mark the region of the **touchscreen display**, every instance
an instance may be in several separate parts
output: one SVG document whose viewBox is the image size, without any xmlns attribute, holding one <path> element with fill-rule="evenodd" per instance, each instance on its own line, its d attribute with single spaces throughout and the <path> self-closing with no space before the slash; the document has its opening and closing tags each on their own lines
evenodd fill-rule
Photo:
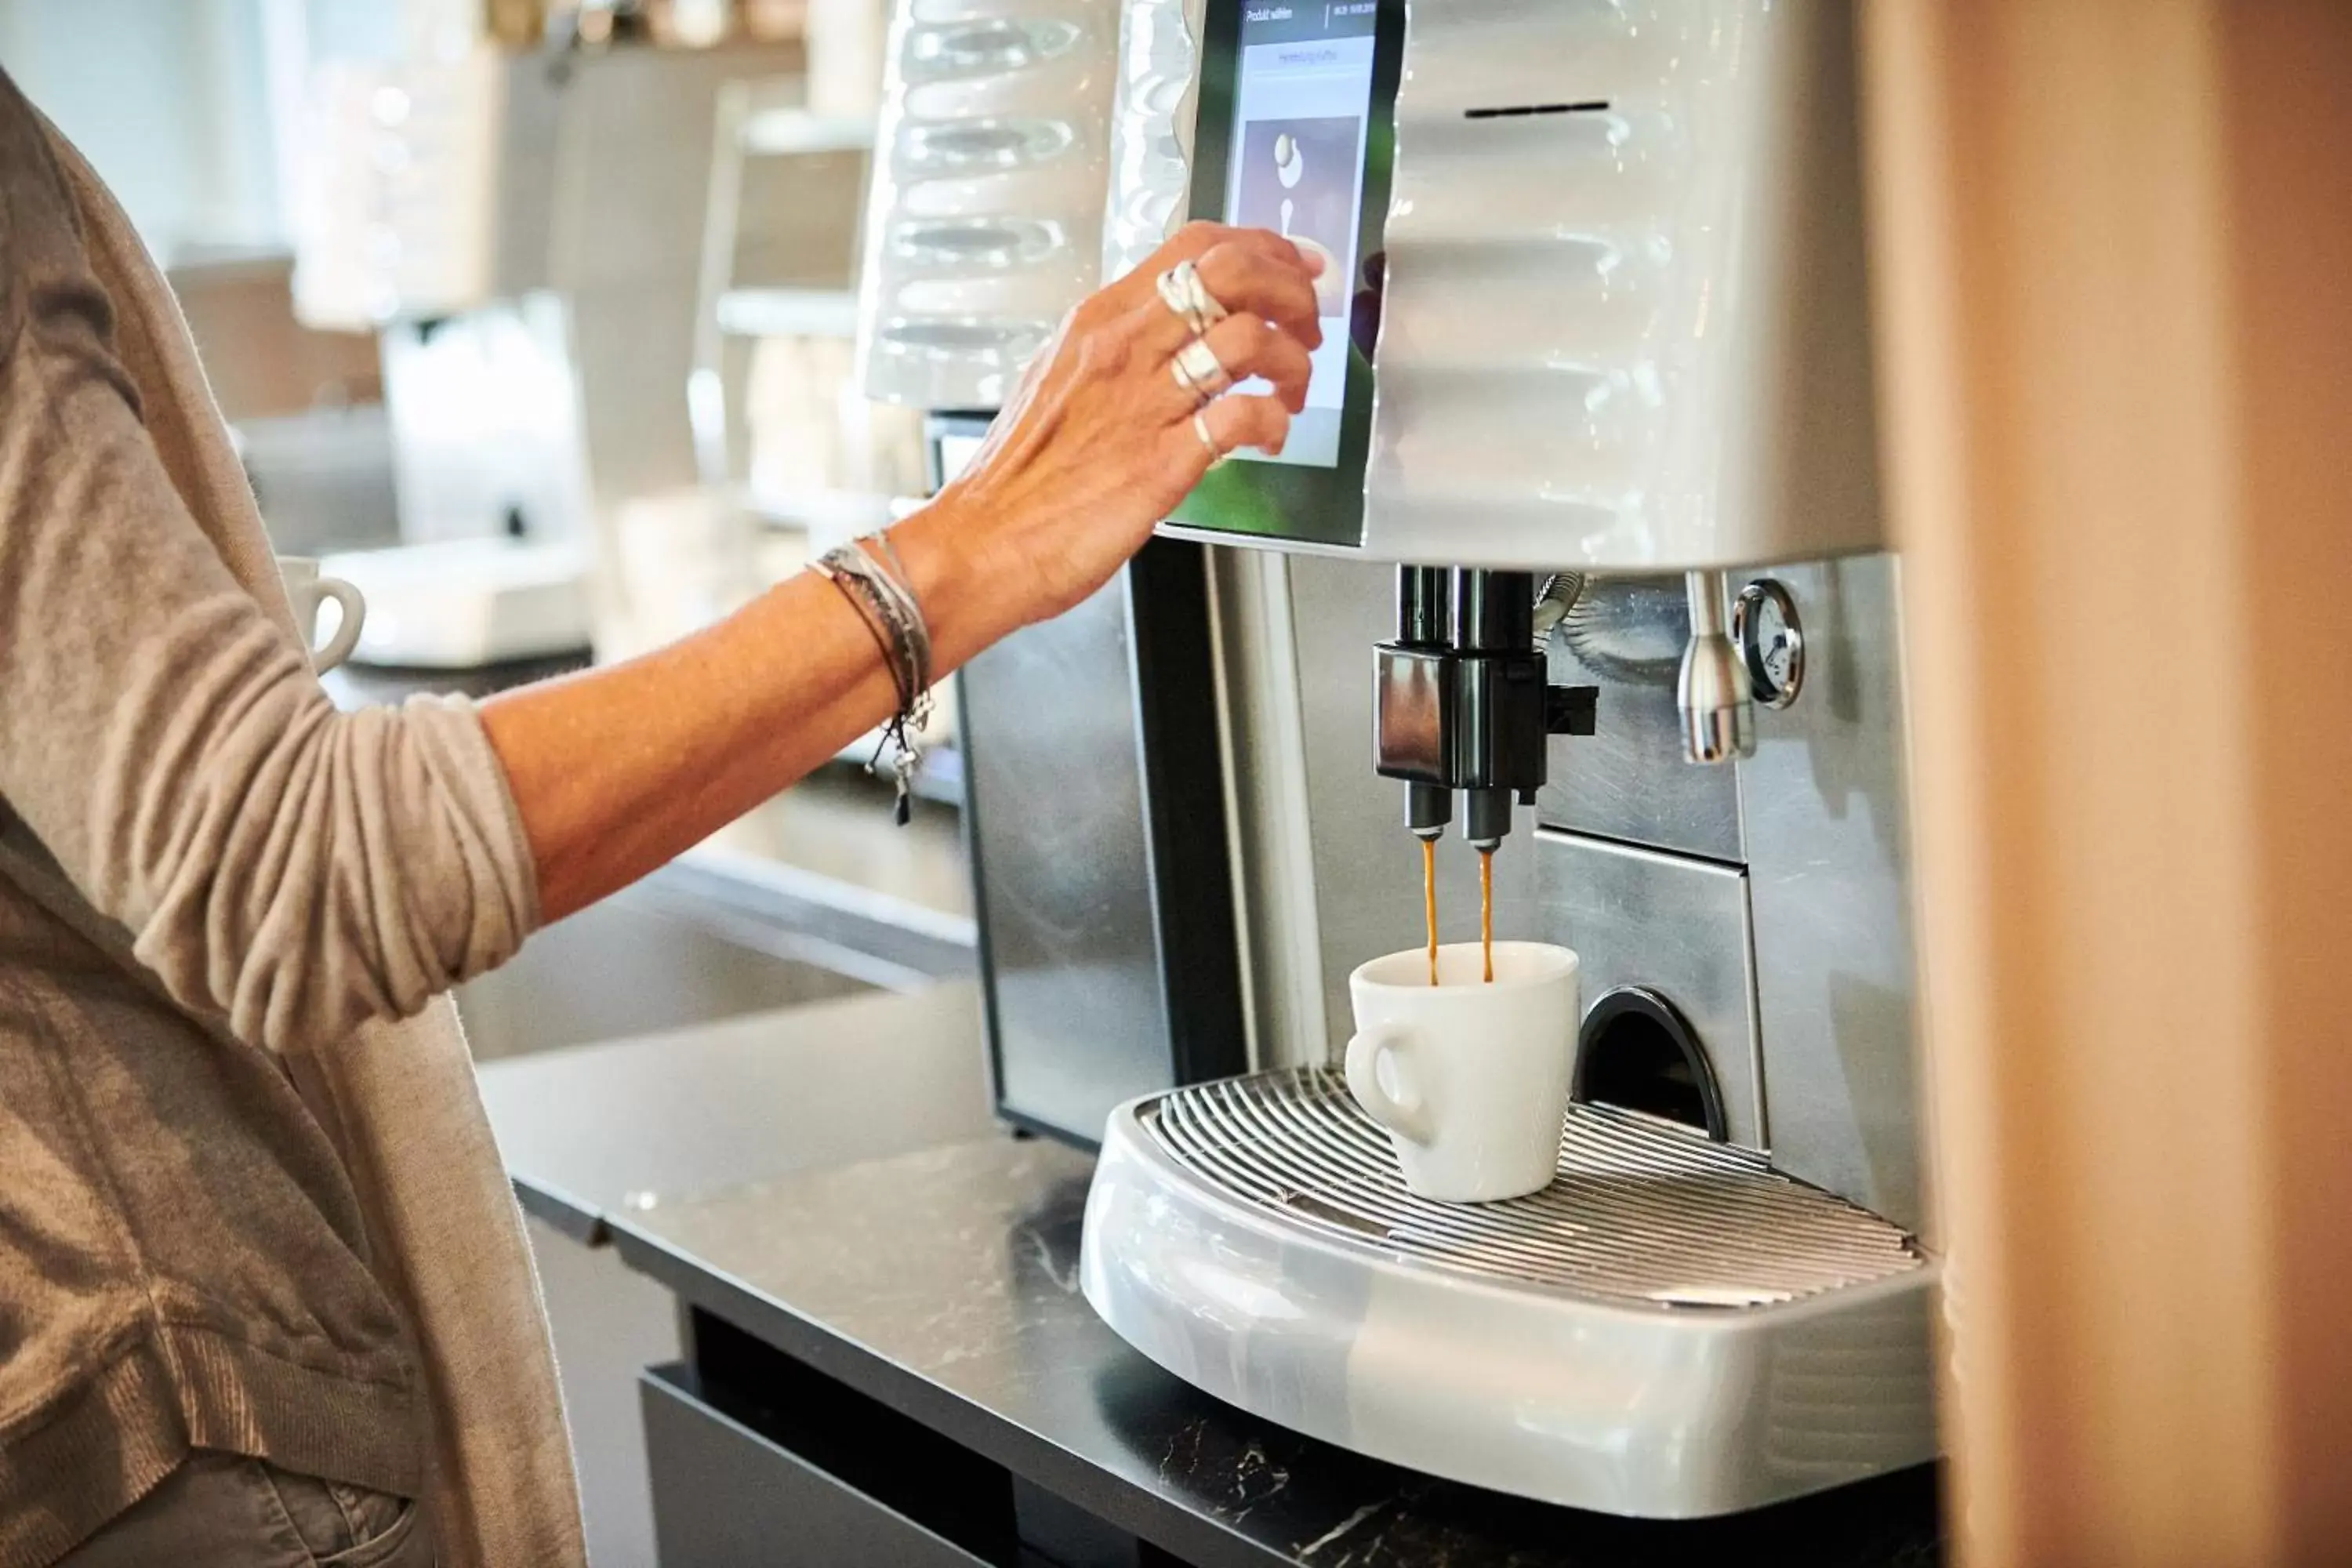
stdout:
<svg viewBox="0 0 2352 1568">
<path fill-rule="evenodd" d="M 1225 217 L 1236 225 L 1271 229 L 1324 256 L 1318 289 L 1324 342 L 1315 353 L 1305 410 L 1295 418 L 1281 458 L 1243 449 L 1235 458 L 1325 468 L 1339 462 L 1347 385 L 1349 306 L 1359 271 L 1360 216 L 1373 93 L 1377 0 L 1243 0 L 1227 163 Z M 1265 391 L 1260 381 L 1244 384 L 1244 391 Z"/>
</svg>

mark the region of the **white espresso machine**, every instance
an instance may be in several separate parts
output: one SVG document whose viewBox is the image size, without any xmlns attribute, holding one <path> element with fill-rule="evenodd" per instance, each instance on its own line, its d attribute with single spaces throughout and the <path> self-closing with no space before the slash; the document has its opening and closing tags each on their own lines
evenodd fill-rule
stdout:
<svg viewBox="0 0 2352 1568">
<path fill-rule="evenodd" d="M 1294 801 L 1259 842 L 1304 844 L 1307 994 L 1324 1014 L 1286 1043 L 1258 1031 L 1253 1073 L 1150 1092 L 1110 1113 L 1086 1220 L 1082 1288 L 1105 1321 L 1152 1360 L 1225 1401 L 1318 1437 L 1443 1477 L 1561 1504 L 1658 1519 L 1730 1513 L 1932 1459 L 1937 1452 L 1929 1336 L 1939 1271 L 1925 1226 L 1908 901 L 1896 563 L 1885 551 L 1874 448 L 1850 3 L 1845 0 L 1446 1 L 1130 0 L 1125 14 L 1105 250 L 1115 271 L 1190 215 L 1273 226 L 1327 253 L 1326 346 L 1283 458 L 1235 453 L 1169 520 L 1171 535 L 1278 552 L 1284 647 L 1245 716 L 1224 668 L 1228 785 L 1236 802 Z M 1533 1197 L 1471 1206 L 1416 1198 L 1329 1062 L 1346 1029 L 1346 970 L 1419 935 L 1419 845 L 1454 826 L 1499 856 L 1497 929 L 1580 951 L 1586 1004 L 1557 1181 Z M 1244 854 L 1244 927 L 1267 917 Z"/>
</svg>

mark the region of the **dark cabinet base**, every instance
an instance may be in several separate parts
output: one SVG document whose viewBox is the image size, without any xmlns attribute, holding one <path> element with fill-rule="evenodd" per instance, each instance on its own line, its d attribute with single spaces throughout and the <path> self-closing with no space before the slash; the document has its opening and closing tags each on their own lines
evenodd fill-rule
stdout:
<svg viewBox="0 0 2352 1568">
<path fill-rule="evenodd" d="M 675 1365 L 647 1370 L 640 1383 L 651 1474 L 658 1557 L 665 1568 L 987 1568 L 990 1559 L 970 1552 L 702 1402 L 691 1370 Z"/>
<path fill-rule="evenodd" d="M 1183 1568 L 1179 1560 L 1123 1532 L 922 1426 L 698 1310 L 688 1322 L 693 1362 L 650 1368 L 639 1376 L 660 1568 Z"/>
</svg>

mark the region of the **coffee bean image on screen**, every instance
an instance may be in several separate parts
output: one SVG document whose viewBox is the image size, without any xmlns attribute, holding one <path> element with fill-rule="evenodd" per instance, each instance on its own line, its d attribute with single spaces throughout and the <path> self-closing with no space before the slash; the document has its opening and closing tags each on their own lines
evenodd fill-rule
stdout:
<svg viewBox="0 0 2352 1568">
<path fill-rule="evenodd" d="M 1362 121 L 1355 117 L 1254 120 L 1244 126 L 1234 219 L 1238 224 L 1272 229 L 1324 252 L 1328 287 L 1323 292 L 1323 314 L 1335 315 L 1344 309 L 1350 235 L 1358 200 L 1359 148 Z"/>
</svg>

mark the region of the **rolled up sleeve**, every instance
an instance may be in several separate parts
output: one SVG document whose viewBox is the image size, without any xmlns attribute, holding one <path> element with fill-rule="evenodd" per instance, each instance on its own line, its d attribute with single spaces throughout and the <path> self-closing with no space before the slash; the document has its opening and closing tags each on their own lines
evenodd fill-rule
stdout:
<svg viewBox="0 0 2352 1568">
<path fill-rule="evenodd" d="M 499 763 L 470 704 L 439 698 L 351 714 L 335 710 L 291 639 L 235 578 L 171 481 L 114 347 L 112 306 L 93 275 L 54 168 L 16 124 L 0 128 L 5 316 L 0 316 L 0 802 L 33 832 L 92 907 L 130 931 L 135 953 L 184 1006 L 224 1017 L 241 1038 L 278 1050 L 302 1050 L 341 1038 L 365 1019 L 413 1014 L 436 993 L 509 957 L 538 921 L 535 871 Z"/>
</svg>

